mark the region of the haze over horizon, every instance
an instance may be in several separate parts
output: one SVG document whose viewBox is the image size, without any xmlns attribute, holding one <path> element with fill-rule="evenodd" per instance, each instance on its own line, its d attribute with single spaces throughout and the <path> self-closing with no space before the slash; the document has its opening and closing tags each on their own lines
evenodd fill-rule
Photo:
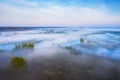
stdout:
<svg viewBox="0 0 120 80">
<path fill-rule="evenodd" d="M 120 1 L 118 0 L 0 0 L 0 26 L 70 26 L 91 26 L 120 26 Z"/>
</svg>

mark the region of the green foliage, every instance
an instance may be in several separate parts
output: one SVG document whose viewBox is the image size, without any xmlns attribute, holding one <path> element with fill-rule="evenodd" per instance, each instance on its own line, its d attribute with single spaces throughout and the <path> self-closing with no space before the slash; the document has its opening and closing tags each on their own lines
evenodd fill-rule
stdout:
<svg viewBox="0 0 120 80">
<path fill-rule="evenodd" d="M 34 48 L 34 43 L 22 43 L 22 48 Z"/>
<path fill-rule="evenodd" d="M 16 49 L 20 48 L 20 44 L 16 44 L 15 46 L 15 50 Z"/>
<path fill-rule="evenodd" d="M 15 49 L 24 48 L 34 48 L 34 43 L 33 42 L 31 43 L 27 43 L 23 42 L 22 44 L 17 44 L 15 45 Z"/>
<path fill-rule="evenodd" d="M 80 38 L 80 42 L 83 43 L 84 43 L 84 39 L 82 38 Z"/>
<path fill-rule="evenodd" d="M 20 57 L 12 57 L 10 60 L 10 64 L 11 68 L 17 71 L 19 71 L 23 70 L 26 66 L 27 64 L 24 58 Z"/>
</svg>

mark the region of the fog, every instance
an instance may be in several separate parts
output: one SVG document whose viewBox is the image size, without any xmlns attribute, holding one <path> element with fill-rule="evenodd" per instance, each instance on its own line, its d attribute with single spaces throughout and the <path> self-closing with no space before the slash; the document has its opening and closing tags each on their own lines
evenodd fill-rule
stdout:
<svg viewBox="0 0 120 80">
<path fill-rule="evenodd" d="M 37 29 L 31 30 L 15 31 L 11 31 L 5 32 L 7 31 L 0 32 L 0 80 L 120 80 L 120 35 L 120 29 L 106 29 L 92 28 L 88 29 L 80 28 L 39 28 Z M 11 63 L 10 64 L 11 57 L 22 57 L 26 60 L 27 65 L 24 69 L 19 72 L 17 72 L 10 67 Z M 30 49 L 23 48 L 15 50 L 15 44 L 20 44 L 24 42 L 34 42 L 34 48 Z M 83 44 L 81 41 L 80 43 L 80 38 L 83 38 Z"/>
<path fill-rule="evenodd" d="M 46 48 L 63 47 L 61 48 L 69 47 L 74 49 L 78 51 L 78 52 L 95 55 L 100 56 L 107 57 L 115 59 L 120 60 L 120 44 L 119 29 L 107 28 L 100 29 L 98 28 L 64 28 L 38 28 L 38 29 L 18 31 L 15 31 L 1 32 L 0 39 L 0 51 L 2 50 L 7 51 L 5 50 L 12 51 L 14 49 L 15 45 L 15 44 L 25 42 L 34 42 L 35 44 L 35 48 L 33 49 L 37 50 L 41 48 Z M 83 38 L 84 40 L 84 44 L 80 43 L 80 38 Z M 91 45 L 87 44 L 88 41 L 89 43 L 90 41 Z"/>
<path fill-rule="evenodd" d="M 20 72 L 15 72 L 10 69 L 9 66 L 5 68 L 1 67 L 0 72 L 0 80 L 119 80 L 120 78 L 120 62 L 118 61 L 107 58 L 94 56 L 92 55 L 88 55 L 76 52 L 76 51 L 68 49 L 58 48 L 48 48 L 50 49 L 43 48 L 43 49 L 36 51 L 23 51 L 24 55 L 26 52 L 26 56 L 24 56 L 25 59 L 27 63 L 27 67 L 26 69 Z M 9 65 L 9 64 L 10 63 L 6 64 Z"/>
</svg>

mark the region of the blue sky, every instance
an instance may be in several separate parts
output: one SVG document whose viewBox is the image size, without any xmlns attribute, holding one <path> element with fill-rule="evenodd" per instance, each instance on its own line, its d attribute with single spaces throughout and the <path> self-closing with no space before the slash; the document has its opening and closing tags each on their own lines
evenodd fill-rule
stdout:
<svg viewBox="0 0 120 80">
<path fill-rule="evenodd" d="M 120 1 L 118 0 L 0 0 L 0 26 L 119 26 L 120 24 Z"/>
</svg>

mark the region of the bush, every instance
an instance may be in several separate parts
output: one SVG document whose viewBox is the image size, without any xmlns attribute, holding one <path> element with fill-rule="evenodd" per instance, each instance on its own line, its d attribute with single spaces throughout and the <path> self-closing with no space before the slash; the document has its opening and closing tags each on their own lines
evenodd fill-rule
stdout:
<svg viewBox="0 0 120 80">
<path fill-rule="evenodd" d="M 34 48 L 34 43 L 33 42 L 31 43 L 27 43 L 23 42 L 22 44 L 17 44 L 15 45 L 15 49 L 24 48 Z"/>
<path fill-rule="evenodd" d="M 15 47 L 15 49 L 19 49 L 20 48 L 20 44 L 16 44 Z"/>
<path fill-rule="evenodd" d="M 80 42 L 83 43 L 84 43 L 84 39 L 82 38 L 80 38 Z"/>
<path fill-rule="evenodd" d="M 24 58 L 20 57 L 12 57 L 10 60 L 10 64 L 11 68 L 17 71 L 20 71 L 25 68 L 27 63 L 26 62 Z"/>
<path fill-rule="evenodd" d="M 91 41 L 87 41 L 87 44 L 90 45 L 91 45 Z"/>
</svg>

